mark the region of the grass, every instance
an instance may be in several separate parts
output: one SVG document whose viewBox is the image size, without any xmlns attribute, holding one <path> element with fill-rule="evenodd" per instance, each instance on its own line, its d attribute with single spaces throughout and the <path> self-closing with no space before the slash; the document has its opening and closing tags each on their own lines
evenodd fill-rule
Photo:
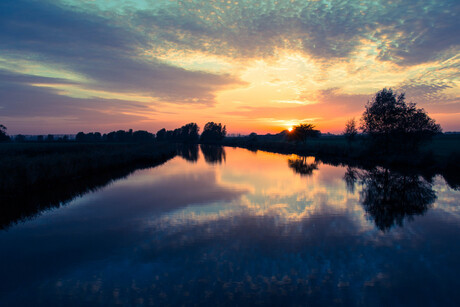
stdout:
<svg viewBox="0 0 460 307">
<path fill-rule="evenodd" d="M 9 143 L 0 145 L 0 229 L 6 229 L 19 221 L 31 218 L 45 210 L 61 206 L 76 197 L 104 186 L 117 179 L 125 177 L 137 169 L 151 167 L 165 162 L 176 155 L 176 146 L 172 144 L 111 144 L 104 143 L 94 144 L 66 143 Z"/>
<path fill-rule="evenodd" d="M 289 154 L 293 153 L 305 156 L 314 156 L 327 163 L 338 165 L 349 165 L 370 168 L 378 165 L 391 168 L 418 173 L 429 179 L 438 174 L 442 175 L 451 187 L 456 188 L 460 188 L 460 167 L 458 161 L 460 161 L 460 135 L 456 134 L 438 135 L 421 146 L 420 150 L 416 153 L 406 154 L 396 153 L 384 155 L 378 154 L 367 146 L 365 139 L 361 137 L 350 143 L 342 136 L 333 136 L 321 137 L 314 139 L 308 139 L 306 143 L 292 143 L 280 140 L 267 140 L 263 138 L 238 137 L 226 138 L 220 145 L 246 148 L 252 150 L 260 150 L 272 152 Z"/>
<path fill-rule="evenodd" d="M 175 154 L 175 146 L 171 144 L 151 144 L 108 143 L 92 144 L 68 143 L 9 143 L 0 145 L 0 192 L 7 192 L 21 191 L 30 186 L 38 184 L 43 185 L 47 184 L 51 187 L 56 180 L 73 180 L 93 174 L 134 165 L 147 165 L 158 161 Z"/>
</svg>

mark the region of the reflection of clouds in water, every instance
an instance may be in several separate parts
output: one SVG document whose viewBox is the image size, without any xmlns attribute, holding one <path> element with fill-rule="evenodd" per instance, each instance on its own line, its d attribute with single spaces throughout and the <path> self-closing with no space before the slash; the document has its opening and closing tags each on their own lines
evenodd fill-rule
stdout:
<svg viewBox="0 0 460 307">
<path fill-rule="evenodd" d="M 39 219 L 16 233 L 22 254 L 7 244 L 3 244 L 5 282 L 12 289 L 27 276 L 34 279 L 27 291 L 33 297 L 49 297 L 66 302 L 74 297 L 113 304 L 131 305 L 135 302 L 175 305 L 191 302 L 205 304 L 229 302 L 239 305 L 252 303 L 285 305 L 330 304 L 335 303 L 373 305 L 396 297 L 396 303 L 418 305 L 435 300 L 457 298 L 452 290 L 458 283 L 458 249 L 453 248 L 460 226 L 455 202 L 460 192 L 447 189 L 442 179 L 436 178 L 433 186 L 439 198 L 433 208 L 424 217 L 382 233 L 367 219 L 358 198 L 364 186 L 357 185 L 354 193 L 347 192 L 344 179 L 345 168 L 321 164 L 309 178 L 294 174 L 287 164 L 287 156 L 260 153 L 256 155 L 240 150 L 228 150 L 226 164 L 208 165 L 202 156 L 194 164 L 177 157 L 157 169 L 140 171 L 125 180 L 116 182 L 106 189 L 80 199 L 77 206 L 69 206 Z M 434 290 L 419 292 L 428 285 Z M 18 295 L 11 291 L 11 298 L 17 299 Z M 258 167 L 259 157 L 262 165 L 271 167 Z M 444 297 L 435 291 L 449 294 Z M 35 267 L 39 258 L 40 268 Z"/>
<path fill-rule="evenodd" d="M 247 151 L 240 150 L 236 156 L 233 152 L 229 157 L 226 167 L 220 167 L 216 169 L 217 183 L 242 188 L 251 192 L 230 203 L 208 203 L 204 211 L 202 207 L 192 206 L 163 215 L 158 221 L 170 223 L 177 226 L 183 224 L 206 223 L 217 220 L 223 220 L 245 215 L 256 217 L 274 217 L 280 224 L 291 223 L 298 223 L 315 215 L 349 215 L 362 230 L 368 229 L 371 225 L 364 217 L 364 212 L 359 203 L 359 193 L 349 194 L 342 179 L 345 169 L 342 167 L 335 167 L 318 163 L 319 170 L 307 177 L 301 176 L 293 176 L 286 163 L 286 156 L 261 152 L 256 155 Z M 267 171 L 262 166 L 254 170 L 251 166 L 256 165 L 259 161 L 269 162 L 271 166 Z M 295 159 L 297 156 L 291 154 L 290 159 Z"/>
<path fill-rule="evenodd" d="M 229 167 L 219 167 L 216 172 L 218 178 L 216 181 L 223 185 L 230 183 L 251 192 L 228 204 L 211 203 L 207 205 L 214 208 L 213 212 L 204 211 L 196 212 L 193 207 L 168 214 L 168 219 L 173 220 L 175 215 L 180 216 L 182 222 L 194 220 L 203 223 L 213 220 L 231 218 L 243 214 L 255 217 L 273 217 L 280 223 L 298 223 L 317 214 L 350 216 L 363 232 L 372 229 L 374 224 L 381 230 L 390 230 L 396 225 L 402 226 L 404 221 L 412 221 L 414 216 L 425 214 L 436 198 L 436 194 L 431 188 L 431 184 L 415 176 L 407 176 L 394 172 L 384 172 L 379 170 L 365 171 L 342 167 L 336 167 L 319 163 L 312 157 L 288 156 L 288 167 L 286 167 L 286 156 L 261 152 L 255 155 L 246 151 L 239 151 L 236 155 L 232 153 L 228 162 Z M 292 168 L 297 172 L 298 163 L 301 171 L 305 169 L 304 165 L 315 165 L 311 168 L 307 166 L 308 172 L 300 172 L 298 176 L 292 176 Z M 271 165 L 269 171 L 263 168 L 253 169 L 260 160 L 263 166 L 266 162 Z M 359 176 L 353 179 L 348 175 L 356 171 Z M 456 199 L 452 194 L 450 202 Z M 390 190 L 387 194 L 385 186 Z M 385 181 L 386 176 L 391 180 Z M 449 199 L 443 198 L 444 203 Z M 441 188 L 446 186 L 441 183 Z M 387 185 L 381 185 L 388 181 Z M 182 224 L 176 221 L 176 225 Z"/>
<path fill-rule="evenodd" d="M 436 176 L 433 181 L 433 188 L 436 192 L 438 197 L 437 201 L 434 203 L 433 208 L 435 210 L 441 210 L 447 212 L 451 214 L 455 214 L 456 218 L 460 216 L 460 190 L 456 190 L 452 189 L 447 185 L 445 180 L 440 176 Z"/>
</svg>

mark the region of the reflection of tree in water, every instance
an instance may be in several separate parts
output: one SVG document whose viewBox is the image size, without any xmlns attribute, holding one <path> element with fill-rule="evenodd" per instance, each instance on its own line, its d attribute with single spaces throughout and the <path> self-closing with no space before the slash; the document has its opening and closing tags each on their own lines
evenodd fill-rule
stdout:
<svg viewBox="0 0 460 307">
<path fill-rule="evenodd" d="M 352 168 L 348 166 L 347 169 L 347 170 L 343 178 L 346 184 L 346 187 L 349 192 L 353 194 L 355 191 L 355 184 L 358 178 L 358 172 Z"/>
<path fill-rule="evenodd" d="M 359 178 L 363 187 L 361 194 L 361 201 L 364 208 L 369 216 L 380 230 L 385 231 L 390 229 L 396 225 L 402 226 L 404 219 L 412 220 L 414 215 L 423 215 L 429 209 L 436 198 L 436 194 L 432 189 L 432 185 L 418 175 L 406 175 L 378 167 L 371 170 L 361 171 L 355 170 L 348 168 L 344 178 L 347 184 L 347 188 L 354 187 L 354 182 Z"/>
<path fill-rule="evenodd" d="M 190 162 L 197 162 L 198 160 L 198 145 L 196 144 L 182 144 L 178 146 L 178 155 L 179 155 L 186 160 Z"/>
<path fill-rule="evenodd" d="M 206 162 L 212 164 L 220 164 L 226 160 L 226 155 L 225 150 L 222 146 L 218 146 L 201 144 L 200 146 L 201 150 Z"/>
<path fill-rule="evenodd" d="M 288 166 L 292 169 L 297 173 L 303 176 L 308 176 L 312 175 L 313 171 L 318 169 L 318 163 L 314 157 L 309 157 L 303 156 L 298 158 L 292 159 L 288 159 Z"/>
</svg>

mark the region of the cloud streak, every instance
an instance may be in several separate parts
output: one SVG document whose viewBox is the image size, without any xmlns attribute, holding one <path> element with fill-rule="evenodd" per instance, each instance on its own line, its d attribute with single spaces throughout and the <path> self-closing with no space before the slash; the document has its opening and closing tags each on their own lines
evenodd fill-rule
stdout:
<svg viewBox="0 0 460 307">
<path fill-rule="evenodd" d="M 89 88 L 113 91 L 144 93 L 160 100 L 176 103 L 191 103 L 214 104 L 215 92 L 229 88 L 245 84 L 229 74 L 215 74 L 198 71 L 190 71 L 163 63 L 153 58 L 146 57 L 141 54 L 150 44 L 142 33 L 122 24 L 120 20 L 103 17 L 44 2 L 26 1 L 2 1 L 0 8 L 1 13 L 0 48 L 7 57 L 20 57 L 34 60 L 51 65 L 58 65 L 68 70 L 84 76 L 87 82 L 83 86 Z"/>
</svg>

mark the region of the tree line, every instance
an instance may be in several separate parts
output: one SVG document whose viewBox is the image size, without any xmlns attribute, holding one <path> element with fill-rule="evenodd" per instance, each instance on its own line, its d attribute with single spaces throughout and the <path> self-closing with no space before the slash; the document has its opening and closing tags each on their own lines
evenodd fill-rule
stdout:
<svg viewBox="0 0 460 307">
<path fill-rule="evenodd" d="M 160 141 L 190 143 L 196 143 L 199 141 L 206 143 L 218 142 L 224 139 L 227 133 L 226 126 L 220 123 L 208 122 L 203 129 L 203 133 L 199 134 L 200 128 L 196 123 L 189 123 L 179 128 L 172 130 L 161 129 L 154 134 L 144 130 L 133 131 L 132 129 L 126 131 L 120 130 L 102 134 L 99 132 L 92 132 L 86 133 L 82 132 L 78 132 L 75 137 L 75 141 L 88 143 L 99 142 L 131 142 L 136 143 Z M 38 136 L 33 140 L 46 142 L 63 141 L 70 141 L 67 135 L 59 137 L 50 134 L 46 137 L 42 136 Z M 5 126 L 0 125 L 0 142 L 4 142 L 11 141 L 11 138 L 7 135 Z M 15 136 L 14 141 L 19 142 L 24 142 L 29 140 L 23 135 L 20 134 Z"/>
<path fill-rule="evenodd" d="M 360 129 L 364 135 L 368 136 L 369 144 L 374 147 L 375 152 L 386 153 L 393 151 L 411 152 L 416 151 L 421 143 L 442 132 L 441 127 L 430 118 L 423 109 L 417 108 L 415 103 L 406 103 L 404 93 L 398 94 L 391 89 L 384 89 L 376 93 L 377 94 L 366 104 L 359 128 L 354 118 L 347 121 L 343 134 L 350 144 L 355 140 Z M 218 143 L 226 137 L 226 126 L 219 123 L 207 122 L 200 136 L 200 127 L 195 123 L 189 123 L 179 128 L 172 130 L 161 129 L 155 134 L 142 130 L 134 131 L 130 129 L 129 131 L 119 130 L 104 134 L 97 132 L 84 133 L 80 131 L 76 136 L 76 142 L 141 142 L 164 141 L 191 143 L 201 142 L 206 143 Z M 306 144 L 307 139 L 320 137 L 321 133 L 312 123 L 302 123 L 292 128 L 290 132 L 284 131 L 278 135 L 287 141 Z M 9 141 L 10 137 L 6 133 L 6 127 L 0 124 L 0 141 Z M 45 140 L 42 136 L 39 140 L 54 141 L 54 135 L 49 135 Z M 256 140 L 258 135 L 252 132 L 249 136 L 249 140 Z M 15 141 L 25 141 L 25 136 L 17 135 Z M 68 137 L 60 137 L 60 141 L 67 141 Z"/>
<path fill-rule="evenodd" d="M 347 121 L 344 129 L 343 134 L 349 143 L 353 142 L 356 138 L 360 129 L 367 138 L 368 143 L 373 150 L 377 153 L 387 154 L 391 152 L 413 152 L 417 151 L 421 143 L 442 132 L 440 125 L 427 115 L 424 109 L 416 107 L 416 103 L 406 103 L 405 93 L 398 94 L 391 89 L 384 88 L 384 89 L 376 93 L 374 97 L 367 102 L 364 113 L 361 118 L 361 124 L 359 128 L 354 118 Z M 322 134 L 319 130 L 315 130 L 315 125 L 304 123 L 294 127 L 292 131 L 288 133 L 287 141 L 306 142 L 308 138 L 313 138 L 318 137 Z"/>
<path fill-rule="evenodd" d="M 209 122 L 205 125 L 202 135 L 199 134 L 200 128 L 196 123 L 189 123 L 173 130 L 167 130 L 163 128 L 159 130 L 154 134 L 143 130 L 135 131 L 131 129 L 128 131 L 120 130 L 111 132 L 106 134 L 102 134 L 98 132 L 88 133 L 79 132 L 76 136 L 76 141 L 81 142 L 154 142 L 152 141 L 167 142 L 196 143 L 199 141 L 208 142 L 221 141 L 226 135 L 226 126 L 219 123 Z"/>
</svg>

